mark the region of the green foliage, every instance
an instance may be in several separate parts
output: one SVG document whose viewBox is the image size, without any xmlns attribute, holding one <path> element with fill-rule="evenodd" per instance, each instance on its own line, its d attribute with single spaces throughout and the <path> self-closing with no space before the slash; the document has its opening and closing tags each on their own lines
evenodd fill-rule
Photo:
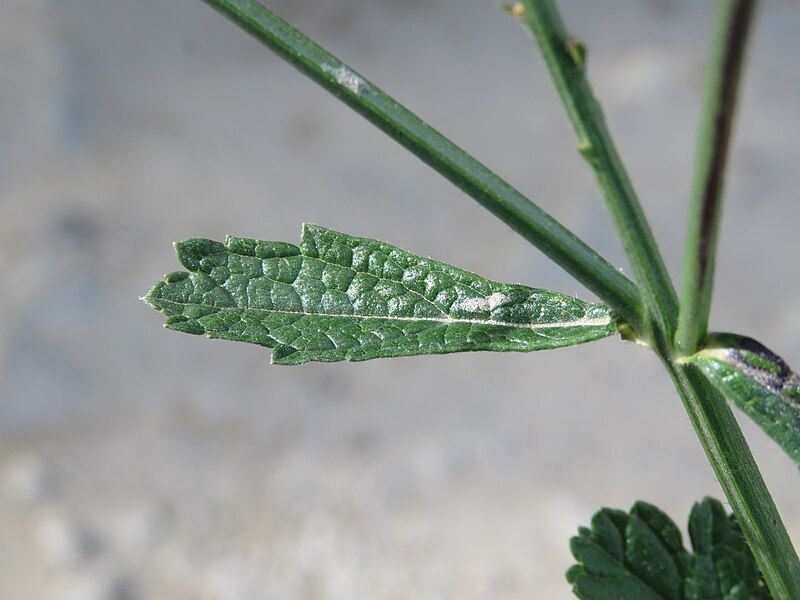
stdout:
<svg viewBox="0 0 800 600">
<path fill-rule="evenodd" d="M 571 539 L 571 550 L 578 563 L 569 569 L 566 576 L 577 596 L 584 600 L 743 600 L 769 599 L 770 595 L 759 572 L 754 558 L 733 516 L 727 516 L 721 502 L 706 497 L 702 502 L 695 504 L 689 518 L 689 531 L 693 552 L 684 549 L 681 533 L 673 521 L 655 506 L 639 501 L 628 512 L 603 508 L 592 517 L 591 528 L 580 528 L 578 536 Z"/>
<path fill-rule="evenodd" d="M 629 513 L 602 509 L 571 543 L 578 564 L 567 573 L 578 597 L 595 600 L 742 600 L 769 597 L 765 581 L 776 600 L 800 599 L 800 561 L 724 395 L 751 416 L 800 464 L 799 383 L 783 361 L 758 344 L 737 336 L 722 336 L 710 347 L 695 353 L 707 332 L 724 175 L 740 70 L 756 0 L 719 0 L 689 219 L 680 302 L 587 77 L 586 48 L 564 25 L 553 0 L 524 0 L 509 8 L 536 40 L 578 137 L 578 148 L 593 169 L 635 278 L 635 283 L 513 187 L 355 71 L 254 0 L 204 0 L 392 137 L 494 214 L 594 292 L 606 305 L 588 304 L 554 292 L 492 282 L 451 266 L 417 256 L 382 243 L 307 225 L 300 246 L 230 237 L 225 244 L 193 238 L 176 244 L 179 259 L 190 272 L 172 273 L 144 298 L 165 315 L 167 328 L 273 347 L 273 363 L 292 364 L 478 350 L 525 351 L 554 348 L 599 339 L 623 330 L 625 338 L 650 346 L 670 374 L 704 450 L 739 522 L 728 518 L 720 503 L 707 499 L 694 507 L 688 525 L 694 553 L 685 551 L 677 526 L 657 508 L 640 502 Z"/>
<path fill-rule="evenodd" d="M 517 285 L 496 283 L 450 265 L 417 256 L 376 240 L 353 237 L 312 225 L 304 226 L 299 248 L 291 244 L 229 237 L 225 244 L 204 239 L 187 239 L 175 245 L 179 260 L 190 272 L 172 273 L 150 291 L 144 300 L 167 316 L 165 327 L 183 332 L 257 344 L 273 348 L 272 362 L 291 366 L 311 361 L 339 361 L 485 350 L 494 351 L 530 351 L 555 348 L 591 341 L 614 334 L 618 328 L 607 307 L 600 304 L 589 304 L 563 294 Z"/>
<path fill-rule="evenodd" d="M 752 419 L 800 466 L 800 379 L 781 358 L 753 339 L 733 334 L 715 334 L 710 337 L 706 348 L 687 360 L 697 365 L 709 380 L 720 390 L 727 400 L 735 404 Z"/>
</svg>

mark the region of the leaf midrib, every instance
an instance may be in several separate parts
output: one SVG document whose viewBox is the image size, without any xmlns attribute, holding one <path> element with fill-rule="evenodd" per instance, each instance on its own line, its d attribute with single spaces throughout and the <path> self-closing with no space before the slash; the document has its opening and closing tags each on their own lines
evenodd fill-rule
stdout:
<svg viewBox="0 0 800 600">
<path fill-rule="evenodd" d="M 442 318 L 426 317 L 407 317 L 380 315 L 341 314 L 291 311 L 253 307 L 223 306 L 194 302 L 181 302 L 161 298 L 161 302 L 179 306 L 196 306 L 220 311 L 229 310 L 252 311 L 271 314 L 272 313 L 314 317 L 322 317 L 348 319 L 368 319 L 394 321 L 419 322 L 433 322 L 445 325 L 459 323 L 533 330 L 589 326 L 595 326 L 599 327 L 610 324 L 614 321 L 610 315 L 604 318 L 588 319 L 581 319 L 573 321 L 542 323 L 531 323 L 525 324 L 501 321 L 474 319 L 463 319 L 446 316 Z"/>
</svg>

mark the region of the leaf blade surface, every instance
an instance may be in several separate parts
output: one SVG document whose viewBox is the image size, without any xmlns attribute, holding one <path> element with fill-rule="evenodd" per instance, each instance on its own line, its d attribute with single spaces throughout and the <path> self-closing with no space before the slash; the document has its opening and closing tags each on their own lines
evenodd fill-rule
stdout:
<svg viewBox="0 0 800 600">
<path fill-rule="evenodd" d="M 230 237 L 223 243 L 193 238 L 176 243 L 176 254 L 188 272 L 168 274 L 143 300 L 167 316 L 165 326 L 183 332 L 257 344 L 273 348 L 272 363 L 299 364 L 311 361 L 327 362 L 470 351 L 532 351 L 566 346 L 601 339 L 617 332 L 616 322 L 605 305 L 586 303 L 566 295 L 519 285 L 498 283 L 441 262 L 411 254 L 386 243 L 339 233 L 314 225 L 304 225 L 300 246 Z"/>
<path fill-rule="evenodd" d="M 727 515 L 721 503 L 711 498 L 706 498 L 693 506 L 689 519 L 689 529 L 693 553 L 684 548 L 680 532 L 674 522 L 658 508 L 645 502 L 637 502 L 628 513 L 619 510 L 602 509 L 593 516 L 590 528 L 580 528 L 577 536 L 571 539 L 570 546 L 577 563 L 568 570 L 567 577 L 575 595 L 583 600 L 605 600 L 612 598 L 619 600 L 768 600 L 770 596 L 741 530 L 733 517 Z"/>
<path fill-rule="evenodd" d="M 786 363 L 783 359 L 755 340 L 744 336 L 718 333 L 711 335 L 705 348 L 686 360 L 696 364 L 703 373 L 720 391 L 726 399 L 734 404 L 747 415 L 784 450 L 800 468 L 800 378 Z"/>
</svg>

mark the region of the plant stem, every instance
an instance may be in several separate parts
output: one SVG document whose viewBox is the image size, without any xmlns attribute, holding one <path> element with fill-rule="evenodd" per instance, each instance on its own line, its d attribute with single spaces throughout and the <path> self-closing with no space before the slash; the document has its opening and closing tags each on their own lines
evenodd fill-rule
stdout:
<svg viewBox="0 0 800 600">
<path fill-rule="evenodd" d="M 787 532 L 740 428 L 729 406 L 718 390 L 711 385 L 696 367 L 686 364 L 677 364 L 661 357 L 683 401 L 691 421 L 722 488 L 725 493 L 772 595 L 775 600 L 795 600 L 800 598 L 800 563 Z"/>
<path fill-rule="evenodd" d="M 602 113 L 585 76 L 585 50 L 580 42 L 569 36 L 552 0 L 522 0 L 523 10 L 514 12 L 527 26 L 539 46 L 579 138 L 579 149 L 592 166 L 604 192 L 607 206 L 632 266 L 656 335 L 672 336 L 678 316 L 678 306 L 674 290 L 642 210 L 609 135 Z M 654 348 L 670 373 L 708 458 L 731 505 L 766 581 L 774 597 L 788 600 L 800 598 L 800 563 L 777 510 L 741 431 L 726 401 L 694 366 L 674 364 L 671 340 L 661 337 L 662 344 Z M 700 194 L 716 204 L 720 195 L 722 173 L 733 104 L 745 38 L 752 11 L 752 2 L 726 0 L 720 10 L 733 33 L 727 34 L 728 27 L 716 36 L 715 46 L 724 57 L 718 60 L 725 67 L 714 84 L 714 97 L 719 86 L 727 88 L 721 100 L 710 100 L 711 124 L 706 127 L 718 138 L 709 140 L 710 150 L 701 149 L 701 158 L 711 163 L 697 168 L 702 185 Z M 706 217 L 701 204 L 696 220 L 701 226 L 701 231 L 691 248 L 696 251 L 702 240 L 710 240 L 703 250 L 713 252 L 713 237 L 716 233 L 715 208 L 710 207 L 711 216 Z M 707 304 L 704 309 L 695 309 L 695 316 L 702 314 L 704 335 Z M 706 295 L 705 302 L 710 298 L 710 276 L 708 272 Z M 730 56 L 724 56 L 726 46 L 732 47 Z M 721 111 L 713 110 L 717 102 L 722 106 Z M 698 335 L 696 323 L 692 335 Z"/>
<path fill-rule="evenodd" d="M 630 181 L 609 134 L 601 108 L 585 76 L 585 48 L 579 40 L 568 35 L 559 13 L 552 0 L 522 0 L 523 11 L 519 17 L 536 40 L 579 139 L 579 150 L 592 167 L 605 197 L 606 205 L 630 263 L 640 290 L 649 317 L 656 323 L 651 335 L 669 337 L 660 341 L 670 347 L 678 312 L 676 295 L 662 258 Z"/>
<path fill-rule="evenodd" d="M 592 291 L 638 332 L 643 325 L 639 292 L 634 284 L 581 240 L 505 181 L 386 94 L 255 0 L 204 0 L 210 5 L 259 40 L 285 60 L 333 94 L 451 181 L 525 238 Z"/>
<path fill-rule="evenodd" d="M 743 61 L 755 10 L 756 0 L 718 0 L 715 29 L 705 85 L 703 105 L 687 225 L 678 326 L 676 336 L 676 347 L 682 355 L 689 356 L 698 350 L 706 334 L 712 294 L 715 258 L 722 207 L 724 177 L 738 88 Z"/>
</svg>

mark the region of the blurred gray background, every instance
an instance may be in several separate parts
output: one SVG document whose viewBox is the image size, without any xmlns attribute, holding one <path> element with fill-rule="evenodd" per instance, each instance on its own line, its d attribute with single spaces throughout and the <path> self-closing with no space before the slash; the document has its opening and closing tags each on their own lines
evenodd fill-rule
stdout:
<svg viewBox="0 0 800 600">
<path fill-rule="evenodd" d="M 474 202 L 197 0 L 114 2 L 103 0 L 2 0 L 0 15 L 0 600 L 495 599 L 570 598 L 562 573 L 571 563 L 567 540 L 601 506 L 627 508 L 639 497 L 662 506 L 683 525 L 693 500 L 721 493 L 670 383 L 648 351 L 613 339 L 582 347 L 529 355 L 464 355 L 297 367 L 270 367 L 267 350 L 164 331 L 161 317 L 138 300 L 161 275 L 178 267 L 170 242 L 184 237 L 238 235 L 295 242 L 304 221 L 383 240 L 500 280 L 550 288 L 592 299 L 591 295 Z M 625 264 L 594 184 L 545 72 L 523 30 L 490 0 L 279 0 L 270 6 L 506 177 L 616 264 Z M 789 0 L 766 1 L 757 24 L 733 153 L 712 327 L 754 335 L 795 365 L 800 365 L 800 279 L 797 275 L 800 172 L 800 7 Z M 565 19 L 590 46 L 589 72 L 674 275 L 678 274 L 711 3 L 688 0 L 564 0 Z M 789 527 L 800 542 L 800 480 L 795 466 L 749 422 L 742 422 Z"/>
</svg>

